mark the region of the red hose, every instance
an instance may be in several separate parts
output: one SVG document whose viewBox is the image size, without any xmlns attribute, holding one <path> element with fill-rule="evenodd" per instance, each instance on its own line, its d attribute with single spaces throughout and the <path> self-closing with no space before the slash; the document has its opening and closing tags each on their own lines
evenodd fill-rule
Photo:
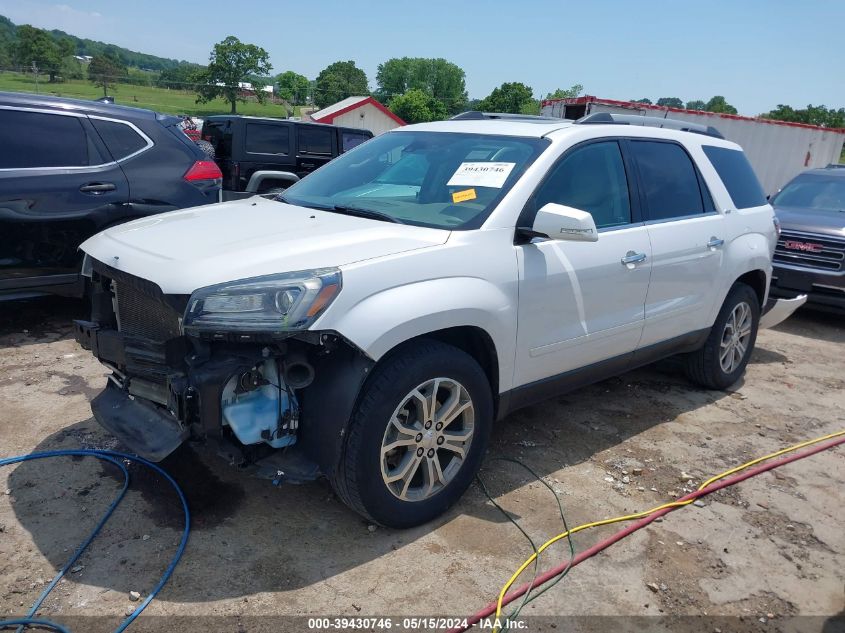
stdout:
<svg viewBox="0 0 845 633">
<path fill-rule="evenodd" d="M 743 481 L 759 474 L 818 453 L 838 445 L 845 443 L 845 435 L 818 445 L 805 451 L 749 469 L 731 477 L 716 482 L 701 490 L 697 490 L 677 500 L 679 501 L 692 500 Z M 575 556 L 571 562 L 572 568 L 625 537 L 649 524 L 658 518 L 676 509 L 676 507 L 670 507 L 656 512 L 632 523 L 626 527 Z M 505 606 L 526 593 L 529 589 L 542 585 L 563 572 L 570 563 L 568 561 L 539 575 L 531 582 L 525 584 L 507 594 L 501 605 Z M 459 633 L 468 629 L 481 620 L 496 612 L 497 602 L 493 601 L 467 619 L 467 627 L 452 628 L 448 633 Z"/>
</svg>

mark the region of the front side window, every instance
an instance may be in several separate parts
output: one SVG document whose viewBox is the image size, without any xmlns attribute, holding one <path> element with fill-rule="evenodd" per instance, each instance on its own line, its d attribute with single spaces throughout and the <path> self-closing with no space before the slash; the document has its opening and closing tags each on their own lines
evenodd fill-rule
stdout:
<svg viewBox="0 0 845 633">
<path fill-rule="evenodd" d="M 300 127 L 298 130 L 298 141 L 299 153 L 324 156 L 332 156 L 332 140 L 333 130 L 324 128 L 308 127 Z"/>
<path fill-rule="evenodd" d="M 366 141 L 370 137 L 360 132 L 350 132 L 344 131 L 342 134 L 342 151 L 345 152 L 350 150 Z"/>
<path fill-rule="evenodd" d="M 690 157 L 679 144 L 665 142 L 631 140 L 630 145 L 637 164 L 646 205 L 646 210 L 649 220 L 664 220 L 705 213 L 705 207 L 696 169 Z"/>
<path fill-rule="evenodd" d="M 281 125 L 248 122 L 246 126 L 245 141 L 245 151 L 248 153 L 286 155 L 289 153 L 290 139 L 290 126 L 285 124 Z"/>
<path fill-rule="evenodd" d="M 77 117 L 44 113 L 0 109 L 0 168 L 27 168 L 80 167 L 89 165 L 89 142 L 81 121 Z"/>
<path fill-rule="evenodd" d="M 750 163 L 742 151 L 721 147 L 704 145 L 702 148 L 724 184 L 737 210 L 761 206 L 766 204 L 766 197 Z"/>
<path fill-rule="evenodd" d="M 407 131 L 384 134 L 337 158 L 290 188 L 283 194 L 282 201 L 325 210 L 372 212 L 403 223 L 447 229 L 468 229 L 480 226 L 499 201 L 523 172 L 550 143 L 545 139 L 475 134 Z"/>
<path fill-rule="evenodd" d="M 845 177 L 809 174 L 804 174 L 797 177 L 788 183 L 772 200 L 772 204 L 778 207 L 784 207 L 825 211 L 845 212 Z"/>
<path fill-rule="evenodd" d="M 578 148 L 567 155 L 554 167 L 533 198 L 532 203 L 535 212 L 548 203 L 557 203 L 588 212 L 592 215 L 597 227 L 602 228 L 629 224 L 631 220 L 631 206 L 627 179 L 620 148 L 616 141 L 595 142 Z"/>
</svg>

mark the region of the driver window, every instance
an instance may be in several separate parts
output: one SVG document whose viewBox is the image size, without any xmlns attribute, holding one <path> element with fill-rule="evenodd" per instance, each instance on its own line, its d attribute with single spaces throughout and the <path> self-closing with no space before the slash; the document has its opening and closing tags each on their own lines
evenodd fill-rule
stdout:
<svg viewBox="0 0 845 633">
<path fill-rule="evenodd" d="M 557 164 L 535 194 L 534 199 L 536 211 L 549 202 L 561 204 L 591 213 L 598 228 L 625 225 L 631 223 L 631 210 L 627 178 L 620 149 L 616 140 L 589 144 L 571 152 Z"/>
</svg>

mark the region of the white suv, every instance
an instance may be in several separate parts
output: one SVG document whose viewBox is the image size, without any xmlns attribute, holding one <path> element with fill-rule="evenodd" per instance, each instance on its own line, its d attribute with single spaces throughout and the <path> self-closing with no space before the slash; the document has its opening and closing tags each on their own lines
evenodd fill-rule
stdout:
<svg viewBox="0 0 845 633">
<path fill-rule="evenodd" d="M 684 354 L 692 381 L 711 389 L 725 388 L 741 376 L 751 353 L 767 295 L 776 236 L 773 213 L 741 149 L 709 129 L 679 130 L 603 118 L 580 121 L 493 117 L 476 113 L 454 120 L 406 127 L 380 136 L 348 152 L 273 199 L 260 197 L 163 214 L 111 228 L 83 243 L 93 300 L 91 321 L 77 322 L 77 339 L 113 370 L 106 388 L 91 404 L 97 420 L 136 453 L 160 461 L 188 438 L 216 443 L 234 462 L 264 464 L 279 480 L 327 476 L 349 507 L 381 524 L 403 528 L 433 519 L 459 498 L 480 466 L 493 422 L 518 408 L 673 354 Z M 772 311 L 781 318 L 796 305 Z"/>
</svg>

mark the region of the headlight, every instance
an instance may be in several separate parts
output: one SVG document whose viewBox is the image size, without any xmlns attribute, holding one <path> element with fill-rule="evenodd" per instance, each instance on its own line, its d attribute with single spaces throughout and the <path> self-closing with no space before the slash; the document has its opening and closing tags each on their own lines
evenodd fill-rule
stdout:
<svg viewBox="0 0 845 633">
<path fill-rule="evenodd" d="M 265 276 L 230 282 L 199 289 L 192 294 L 184 317 L 183 326 L 186 333 L 213 332 L 246 332 L 279 333 L 305 329 L 310 326 L 338 294 L 341 288 L 341 272 L 334 268 L 312 270 Z"/>
</svg>

